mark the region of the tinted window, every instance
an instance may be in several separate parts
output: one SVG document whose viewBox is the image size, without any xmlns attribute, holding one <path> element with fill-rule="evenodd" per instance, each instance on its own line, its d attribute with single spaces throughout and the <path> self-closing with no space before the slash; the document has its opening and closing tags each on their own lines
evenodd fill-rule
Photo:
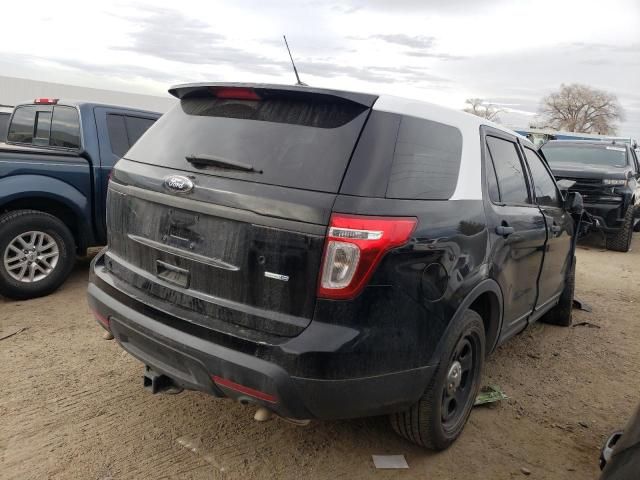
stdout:
<svg viewBox="0 0 640 480">
<path fill-rule="evenodd" d="M 159 119 L 152 128 L 125 154 L 131 160 L 165 166 L 176 169 L 261 183 L 337 193 L 350 157 L 367 116 L 366 108 L 345 100 L 321 94 L 310 94 L 302 91 L 294 94 L 268 91 L 269 97 L 259 101 L 220 99 L 209 97 L 183 98 L 179 104 Z M 187 161 L 186 156 L 201 155 L 252 166 L 255 172 L 196 165 Z"/>
<path fill-rule="evenodd" d="M 51 126 L 51 111 L 36 111 L 35 128 L 35 135 L 33 140 L 33 144 L 38 145 L 49 145 L 49 138 Z"/>
<path fill-rule="evenodd" d="M 119 157 L 122 157 L 129 149 L 146 131 L 156 120 L 130 116 L 117 114 L 107 114 L 107 126 L 112 152 Z"/>
<path fill-rule="evenodd" d="M 487 137 L 487 142 L 496 172 L 501 203 L 529 203 L 529 197 L 522 164 L 515 143 L 494 137 Z"/>
<path fill-rule="evenodd" d="M 109 114 L 107 117 L 107 128 L 112 152 L 117 156 L 121 157 L 126 153 L 129 148 L 129 144 L 127 134 L 124 116 L 120 115 Z"/>
<path fill-rule="evenodd" d="M 7 131 L 9 123 L 10 115 L 9 113 L 0 112 L 0 141 L 5 141 L 6 139 Z"/>
<path fill-rule="evenodd" d="M 185 112 L 192 115 L 260 121 L 298 125 L 321 128 L 335 128 L 343 125 L 364 111 L 367 107 L 351 102 L 334 100 L 323 94 L 269 98 L 259 101 L 215 98 L 208 95 L 186 98 L 182 100 L 181 104 Z"/>
<path fill-rule="evenodd" d="M 129 142 L 129 146 L 133 145 L 153 124 L 155 120 L 144 118 L 128 116 L 125 116 L 125 120 L 128 140 Z"/>
<path fill-rule="evenodd" d="M 634 170 L 636 173 L 640 173 L 640 166 L 638 156 L 635 150 L 631 149 L 633 150 L 630 150 L 634 163 L 633 168 L 634 166 Z M 1 134 L 1 127 L 0 129 L 0 136 Z"/>
<path fill-rule="evenodd" d="M 58 106 L 54 106 L 51 128 L 51 136 L 50 145 L 55 146 L 69 148 L 80 148 L 81 144 L 80 137 L 80 126 L 79 115 L 77 109 L 72 107 Z"/>
<path fill-rule="evenodd" d="M 551 175 L 545 166 L 542 159 L 531 149 L 525 148 L 524 150 L 533 180 L 535 195 L 538 204 L 549 206 L 560 206 L 558 194 L 555 183 Z"/>
<path fill-rule="evenodd" d="M 462 142 L 462 134 L 457 128 L 432 121 L 403 116 L 400 124 L 386 196 L 390 198 L 429 199 L 450 199 L 456 187 L 461 158 Z"/>
<path fill-rule="evenodd" d="M 487 181 L 490 200 L 494 203 L 500 203 L 500 194 L 497 181 L 497 175 L 491 157 L 487 154 Z"/>
<path fill-rule="evenodd" d="M 34 126 L 37 107 L 33 106 L 27 107 L 19 107 L 16 109 L 10 125 L 7 140 L 11 142 L 31 144 L 33 140 Z"/>
<path fill-rule="evenodd" d="M 626 154 L 626 149 L 624 146 L 604 145 L 571 145 L 555 144 L 551 142 L 541 148 L 551 167 L 558 166 L 569 163 L 610 167 L 624 167 L 627 165 Z"/>
</svg>

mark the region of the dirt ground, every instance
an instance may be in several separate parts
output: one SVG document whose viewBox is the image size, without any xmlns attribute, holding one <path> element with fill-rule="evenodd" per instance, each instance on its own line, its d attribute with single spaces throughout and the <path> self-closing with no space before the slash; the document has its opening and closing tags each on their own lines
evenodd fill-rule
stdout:
<svg viewBox="0 0 640 480">
<path fill-rule="evenodd" d="M 46 298 L 17 302 L 0 299 L 0 337 L 23 327 L 27 330 L 0 341 L 0 479 L 198 479 L 317 478 L 498 479 L 525 478 L 521 468 L 529 469 L 531 479 L 597 479 L 599 447 L 607 435 L 625 422 L 640 399 L 640 234 L 635 235 L 632 253 L 604 252 L 595 239 L 578 250 L 577 295 L 593 307 L 593 313 L 575 311 L 574 327 L 566 328 L 537 324 L 501 347 L 488 361 L 484 383 L 500 385 L 511 398 L 494 407 L 476 407 L 461 438 L 450 450 L 435 454 L 421 450 L 396 436 L 383 418 L 313 423 L 303 428 L 275 419 L 263 424 L 252 421 L 253 408 L 192 392 L 176 395 L 151 395 L 142 389 L 142 365 L 122 351 L 115 342 L 102 340 L 102 329 L 94 323 L 85 301 L 88 260 L 81 262 L 63 289 Z M 371 454 L 405 454 L 410 469 L 399 471 L 374 470 Z"/>
</svg>

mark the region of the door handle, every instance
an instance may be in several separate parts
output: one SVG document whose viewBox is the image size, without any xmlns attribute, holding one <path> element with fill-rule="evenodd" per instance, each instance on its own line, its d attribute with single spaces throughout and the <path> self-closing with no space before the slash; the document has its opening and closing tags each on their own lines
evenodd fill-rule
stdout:
<svg viewBox="0 0 640 480">
<path fill-rule="evenodd" d="M 515 229 L 513 227 L 506 225 L 500 225 L 495 227 L 495 233 L 501 236 L 506 237 L 514 233 L 515 233 Z"/>
<path fill-rule="evenodd" d="M 562 227 L 558 225 L 554 224 L 551 227 L 551 231 L 554 233 L 560 233 L 562 229 Z"/>
</svg>

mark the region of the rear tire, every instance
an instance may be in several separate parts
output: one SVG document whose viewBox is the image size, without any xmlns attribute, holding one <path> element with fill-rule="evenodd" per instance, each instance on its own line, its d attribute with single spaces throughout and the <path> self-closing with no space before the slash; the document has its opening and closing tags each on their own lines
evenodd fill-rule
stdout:
<svg viewBox="0 0 640 480">
<path fill-rule="evenodd" d="M 0 215 L 0 294 L 16 300 L 28 299 L 47 295 L 59 287 L 69 275 L 75 263 L 75 241 L 68 227 L 57 218 L 47 213 L 33 210 L 17 210 Z"/>
<path fill-rule="evenodd" d="M 634 223 L 634 206 L 629 206 L 625 215 L 622 228 L 615 233 L 606 237 L 606 248 L 609 250 L 621 252 L 628 252 L 630 248 L 632 238 Z"/>
<path fill-rule="evenodd" d="M 567 327 L 572 325 L 572 320 L 573 302 L 575 291 L 575 277 L 576 257 L 574 257 L 571 268 L 567 275 L 564 289 L 560 297 L 558 304 L 551 310 L 541 317 L 542 322 L 555 325 Z"/>
<path fill-rule="evenodd" d="M 446 336 L 441 360 L 429 385 L 418 402 L 407 410 L 389 415 L 393 428 L 397 433 L 413 443 L 434 450 L 443 450 L 449 447 L 460 435 L 467 421 L 479 390 L 485 355 L 485 335 L 483 321 L 479 314 L 471 310 L 466 310 L 459 324 Z M 456 363 L 461 367 L 459 377 L 455 376 Z M 455 382 L 459 383 L 456 388 L 451 388 Z"/>
</svg>

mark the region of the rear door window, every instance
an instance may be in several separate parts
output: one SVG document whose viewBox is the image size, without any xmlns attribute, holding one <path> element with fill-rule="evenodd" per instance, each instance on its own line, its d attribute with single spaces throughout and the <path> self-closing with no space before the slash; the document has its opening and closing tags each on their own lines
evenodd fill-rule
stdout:
<svg viewBox="0 0 640 480">
<path fill-rule="evenodd" d="M 500 191 L 498 185 L 497 174 L 492 160 L 490 156 L 491 155 L 487 155 L 486 163 L 487 167 L 487 180 L 489 195 L 491 201 L 497 204 L 501 202 L 500 195 Z"/>
<path fill-rule="evenodd" d="M 559 207 L 560 205 L 559 195 L 554 181 L 552 176 L 537 153 L 529 148 L 525 147 L 524 150 L 528 165 L 529 165 L 533 182 L 533 189 L 535 193 L 537 203 L 541 205 Z"/>
<path fill-rule="evenodd" d="M 368 107 L 335 96 L 308 92 L 285 92 L 256 89 L 260 99 L 219 98 L 205 89 L 181 99 L 180 104 L 164 115 L 126 154 L 126 158 L 139 162 L 155 164 L 181 170 L 266 184 L 337 193 L 350 157 L 367 116 Z M 186 159 L 193 156 L 205 156 L 211 159 L 254 167 L 252 173 L 236 169 L 197 165 Z"/>
<path fill-rule="evenodd" d="M 495 137 L 487 136 L 487 143 L 492 161 L 495 169 L 497 180 L 497 184 L 501 203 L 510 204 L 524 204 L 529 203 L 529 195 L 523 166 L 515 143 L 510 141 Z"/>
<path fill-rule="evenodd" d="M 125 121 L 128 140 L 130 146 L 136 143 L 139 139 L 153 124 L 156 121 L 152 119 L 130 116 L 125 116 Z"/>
<path fill-rule="evenodd" d="M 110 114 L 107 117 L 107 128 L 112 152 L 119 157 L 121 157 L 126 153 L 129 148 L 129 144 L 126 131 L 126 126 L 124 116 L 120 115 Z"/>
<path fill-rule="evenodd" d="M 146 131 L 156 121 L 153 119 L 117 114 L 107 114 L 107 126 L 110 142 L 112 152 L 119 157 L 122 157 L 129 149 Z"/>
<path fill-rule="evenodd" d="M 411 199 L 449 199 L 454 192 L 457 182 L 461 159 L 462 143 L 462 135 L 458 128 L 433 121 L 403 116 L 400 124 L 386 196 L 390 198 Z"/>
</svg>

